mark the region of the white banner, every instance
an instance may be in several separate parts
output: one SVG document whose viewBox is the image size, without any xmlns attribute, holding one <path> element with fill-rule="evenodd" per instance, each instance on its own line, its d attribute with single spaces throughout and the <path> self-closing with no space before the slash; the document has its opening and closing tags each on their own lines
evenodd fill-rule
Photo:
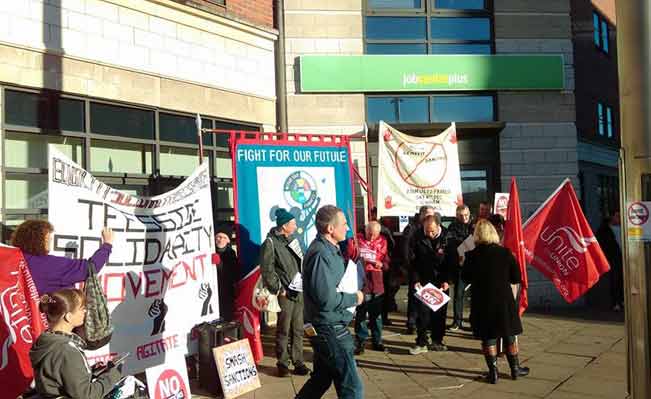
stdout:
<svg viewBox="0 0 651 399">
<path fill-rule="evenodd" d="M 378 197 L 377 202 L 378 216 L 390 216 L 413 215 L 423 205 L 432 205 L 442 216 L 455 216 L 457 206 L 462 203 L 462 197 L 455 123 L 439 135 L 434 137 L 413 137 L 402 133 L 381 121 L 379 125 L 379 148 Z"/>
<path fill-rule="evenodd" d="M 151 198 L 133 196 L 107 186 L 53 147 L 49 147 L 49 220 L 55 227 L 52 246 L 52 254 L 87 259 L 100 247 L 101 229 L 105 226 L 112 228 L 115 233 L 112 252 L 99 277 L 107 297 L 115 330 L 111 342 L 102 349 L 87 353 L 90 362 L 105 361 L 127 352 L 131 354 L 126 363 L 128 374 L 164 363 L 167 351 L 179 350 L 185 353 L 193 346 L 188 334 L 197 323 L 214 320 L 219 317 L 216 269 L 211 263 L 211 256 L 214 251 L 212 209 L 208 163 L 201 165 L 177 188 L 167 193 Z"/>
</svg>

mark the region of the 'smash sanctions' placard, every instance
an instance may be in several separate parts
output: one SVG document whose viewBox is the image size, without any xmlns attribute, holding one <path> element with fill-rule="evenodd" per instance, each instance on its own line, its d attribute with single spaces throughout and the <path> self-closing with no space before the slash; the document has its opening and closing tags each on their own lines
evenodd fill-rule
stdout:
<svg viewBox="0 0 651 399">
<path fill-rule="evenodd" d="M 378 197 L 377 202 L 378 216 L 390 216 L 413 215 L 421 206 L 430 205 L 443 216 L 455 216 L 456 207 L 463 202 L 462 195 L 455 123 L 439 135 L 434 137 L 412 137 L 402 133 L 381 121 L 379 125 L 379 142 Z"/>
<path fill-rule="evenodd" d="M 248 340 L 244 339 L 233 343 L 213 348 L 213 354 L 217 367 L 224 397 L 227 399 L 236 397 L 252 391 L 261 387 L 259 378 L 256 366 L 254 362 Z"/>
<path fill-rule="evenodd" d="M 115 234 L 111 256 L 98 277 L 108 298 L 114 331 L 110 344 L 99 350 L 87 354 L 91 362 L 109 360 L 119 354 L 127 352 L 132 353 L 126 363 L 127 373 L 134 373 L 164 362 L 167 352 L 175 350 L 188 351 L 188 335 L 194 325 L 219 318 L 216 270 L 211 264 L 211 255 L 214 251 L 212 208 L 207 162 L 201 166 L 173 191 L 152 198 L 136 197 L 112 188 L 103 183 L 51 146 L 49 150 L 49 219 L 55 229 L 52 246 L 53 254 L 88 259 L 101 245 L 101 229 L 105 226 L 112 228 Z"/>
</svg>

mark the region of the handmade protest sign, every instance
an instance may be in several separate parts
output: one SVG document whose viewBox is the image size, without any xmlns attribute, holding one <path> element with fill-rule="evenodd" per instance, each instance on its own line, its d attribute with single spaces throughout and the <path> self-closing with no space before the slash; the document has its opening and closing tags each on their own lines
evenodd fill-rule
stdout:
<svg viewBox="0 0 651 399">
<path fill-rule="evenodd" d="M 57 255 L 88 259 L 101 245 L 100 230 L 105 226 L 111 228 L 115 233 L 111 255 L 98 277 L 106 295 L 114 329 L 110 344 L 96 351 L 86 353 L 91 363 L 109 360 L 120 353 L 131 352 L 126 370 L 130 374 L 164 362 L 167 352 L 177 350 L 188 352 L 188 336 L 194 325 L 219 318 L 216 270 L 211 264 L 211 256 L 214 251 L 212 205 L 208 164 L 203 164 L 174 190 L 155 197 L 138 197 L 113 188 L 103 183 L 59 151 L 50 146 L 49 159 L 49 220 L 54 226 L 52 252 Z"/>
<path fill-rule="evenodd" d="M 430 283 L 429 283 L 416 291 L 415 296 L 419 300 L 426 305 L 435 312 L 439 310 L 443 306 L 450 300 L 449 296 L 447 295 L 441 290 Z"/>
<path fill-rule="evenodd" d="M 213 348 L 213 354 L 217 367 L 224 397 L 228 399 L 236 397 L 252 391 L 261 387 L 257 369 L 253 357 L 248 339 L 244 339 L 228 344 Z"/>
</svg>

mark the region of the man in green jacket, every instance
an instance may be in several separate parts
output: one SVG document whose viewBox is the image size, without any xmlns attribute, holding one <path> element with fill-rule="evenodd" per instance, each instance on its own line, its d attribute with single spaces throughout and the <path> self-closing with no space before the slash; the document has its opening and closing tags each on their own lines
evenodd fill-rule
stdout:
<svg viewBox="0 0 651 399">
<path fill-rule="evenodd" d="M 301 265 L 303 255 L 298 240 L 292 237 L 297 229 L 295 217 L 285 209 L 279 208 L 275 211 L 276 221 L 276 227 L 271 229 L 261 246 L 260 263 L 264 285 L 271 293 L 278 293 L 278 300 L 281 310 L 278 319 L 276 330 L 276 351 L 278 375 L 283 378 L 289 375 L 289 366 L 290 356 L 288 352 L 288 343 L 291 338 L 291 359 L 294 366 L 293 373 L 297 375 L 308 375 L 310 371 L 303 362 L 303 293 L 290 287 L 291 282 L 300 279 Z"/>
</svg>

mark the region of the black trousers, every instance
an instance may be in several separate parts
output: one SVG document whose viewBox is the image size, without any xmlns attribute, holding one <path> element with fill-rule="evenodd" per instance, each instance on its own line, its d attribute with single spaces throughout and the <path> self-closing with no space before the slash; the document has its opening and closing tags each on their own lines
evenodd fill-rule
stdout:
<svg viewBox="0 0 651 399">
<path fill-rule="evenodd" d="M 442 307 L 436 312 L 433 311 L 423 303 L 416 299 L 417 313 L 417 332 L 416 345 L 421 346 L 427 346 L 428 342 L 428 331 L 433 343 L 442 343 L 445 333 L 445 329 L 447 310 L 447 304 Z"/>
</svg>

